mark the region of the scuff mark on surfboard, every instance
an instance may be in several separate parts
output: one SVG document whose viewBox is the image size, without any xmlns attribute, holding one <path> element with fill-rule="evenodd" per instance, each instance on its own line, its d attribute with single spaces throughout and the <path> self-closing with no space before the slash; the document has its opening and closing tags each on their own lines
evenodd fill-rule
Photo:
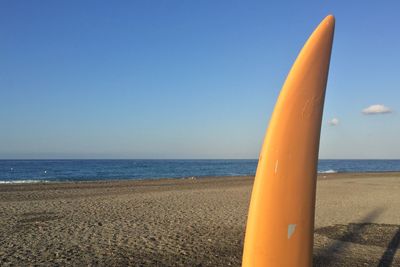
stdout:
<svg viewBox="0 0 400 267">
<path fill-rule="evenodd" d="M 288 227 L 288 232 L 287 236 L 288 234 L 288 239 L 290 239 L 293 234 L 294 234 L 296 226 L 296 224 L 289 224 Z"/>
<path fill-rule="evenodd" d="M 307 115 L 307 109 L 308 109 L 310 104 L 310 100 L 308 98 L 304 104 L 302 109 L 301 118 L 304 119 Z"/>
</svg>

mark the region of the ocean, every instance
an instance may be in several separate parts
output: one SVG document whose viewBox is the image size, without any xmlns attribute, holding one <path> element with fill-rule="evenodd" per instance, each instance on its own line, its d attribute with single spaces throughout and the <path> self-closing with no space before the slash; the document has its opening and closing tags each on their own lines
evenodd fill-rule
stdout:
<svg viewBox="0 0 400 267">
<path fill-rule="evenodd" d="M 104 180 L 137 179 L 180 178 L 216 176 L 231 176 L 254 175 L 257 164 L 257 160 L 0 160 L 0 184 L 9 183 L 59 182 L 68 181 L 89 181 Z M 400 160 L 319 160 L 318 173 L 351 172 L 389 172 L 400 171 Z"/>
</svg>

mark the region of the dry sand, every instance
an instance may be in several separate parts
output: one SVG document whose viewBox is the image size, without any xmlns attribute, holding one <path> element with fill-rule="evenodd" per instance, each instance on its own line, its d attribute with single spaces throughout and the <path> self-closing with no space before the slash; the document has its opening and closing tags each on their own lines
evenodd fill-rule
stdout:
<svg viewBox="0 0 400 267">
<path fill-rule="evenodd" d="M 253 177 L 221 177 L 216 178 L 145 181 L 129 181 L 78 183 L 0 185 L 0 266 L 20 266 L 33 265 L 48 266 L 81 265 L 109 266 L 240 266 L 246 217 Z M 332 174 L 318 179 L 314 259 L 314 266 L 400 266 L 400 252 L 395 253 L 400 241 L 400 173 L 386 173 L 382 174 Z"/>
</svg>

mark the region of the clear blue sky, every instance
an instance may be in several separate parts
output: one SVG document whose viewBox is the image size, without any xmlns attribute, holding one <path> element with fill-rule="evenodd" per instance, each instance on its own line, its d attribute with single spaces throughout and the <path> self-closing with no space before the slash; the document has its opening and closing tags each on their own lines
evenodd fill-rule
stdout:
<svg viewBox="0 0 400 267">
<path fill-rule="evenodd" d="M 400 44 L 399 1 L 274 1 L 160 1 L 3 1 L 0 5 L 0 158 L 257 158 L 263 137 L 277 96 L 287 74 L 299 51 L 311 32 L 326 15 L 332 12 L 336 17 L 336 31 L 324 114 L 320 158 L 400 158 Z M 361 111 L 373 104 L 381 104 L 391 109 L 391 113 L 365 116 Z M 336 117 L 340 123 L 335 126 L 328 125 L 328 121 Z"/>
</svg>

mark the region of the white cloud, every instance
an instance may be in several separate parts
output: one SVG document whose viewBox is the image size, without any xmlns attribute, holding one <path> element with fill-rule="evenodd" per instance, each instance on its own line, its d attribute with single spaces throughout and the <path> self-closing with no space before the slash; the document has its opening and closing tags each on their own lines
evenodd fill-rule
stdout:
<svg viewBox="0 0 400 267">
<path fill-rule="evenodd" d="M 331 126 L 335 126 L 339 124 L 339 119 L 337 118 L 332 118 L 332 119 L 328 121 L 328 124 Z"/>
<path fill-rule="evenodd" d="M 391 113 L 392 111 L 391 109 L 381 104 L 374 104 L 376 105 L 372 105 L 362 110 L 362 113 L 366 115 L 384 114 Z"/>
</svg>

